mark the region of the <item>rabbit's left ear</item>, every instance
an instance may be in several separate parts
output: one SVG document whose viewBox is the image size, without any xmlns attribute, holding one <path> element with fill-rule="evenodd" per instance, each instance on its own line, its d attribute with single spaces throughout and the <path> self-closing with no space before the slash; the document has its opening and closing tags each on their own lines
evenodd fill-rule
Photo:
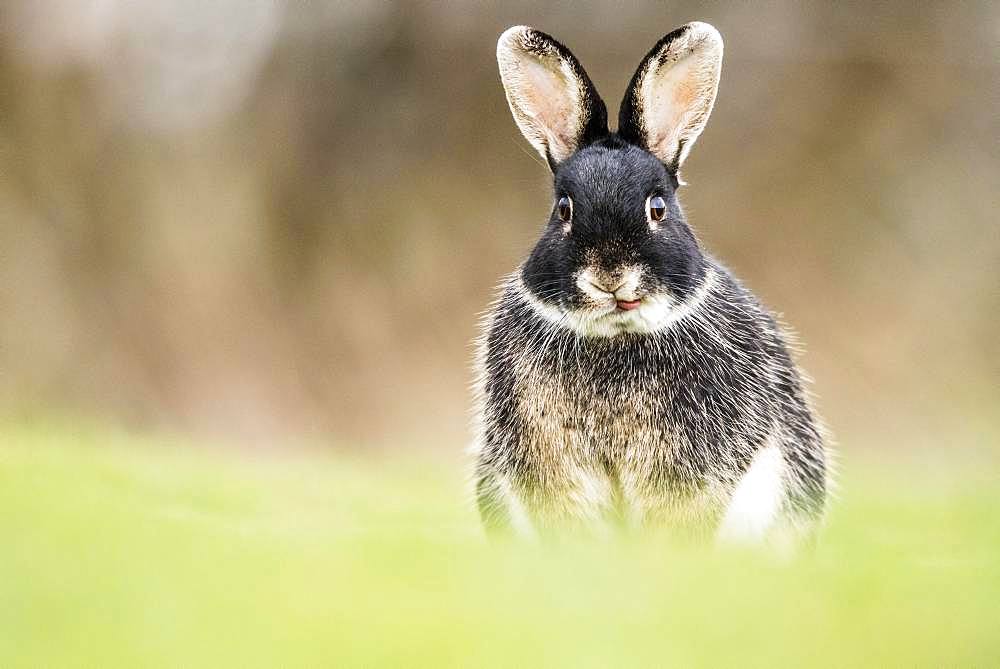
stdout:
<svg viewBox="0 0 1000 669">
<path fill-rule="evenodd" d="M 660 40 L 642 61 L 627 89 L 619 113 L 619 133 L 624 139 L 645 148 L 660 159 L 672 173 L 676 174 L 695 141 L 704 129 L 713 107 L 719 82 L 723 52 L 723 41 L 717 30 L 707 23 L 692 22 L 673 31 Z"/>
<path fill-rule="evenodd" d="M 563 45 L 547 34 L 526 26 L 514 26 L 500 36 L 497 47 L 497 56 L 501 78 L 512 114 L 523 135 L 546 160 L 552 170 L 580 148 L 608 134 L 606 108 L 589 77 L 574 55 Z"/>
</svg>

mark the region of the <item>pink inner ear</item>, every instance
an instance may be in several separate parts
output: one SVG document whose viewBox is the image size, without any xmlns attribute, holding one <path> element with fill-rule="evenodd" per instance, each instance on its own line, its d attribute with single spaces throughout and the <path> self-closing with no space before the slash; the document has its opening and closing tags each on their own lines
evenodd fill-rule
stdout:
<svg viewBox="0 0 1000 669">
<path fill-rule="evenodd" d="M 698 95 L 699 88 L 693 77 L 695 70 L 688 58 L 672 65 L 649 73 L 641 86 L 643 121 L 647 134 L 650 150 L 667 163 L 675 161 L 679 142 L 686 130 L 686 118 L 689 112 L 698 107 L 700 99 Z"/>
<path fill-rule="evenodd" d="M 673 95 L 675 105 L 680 108 L 689 108 L 695 102 L 696 90 L 690 79 L 684 79 L 676 84 Z"/>
<path fill-rule="evenodd" d="M 526 58 L 521 64 L 522 84 L 519 88 L 519 103 L 525 113 L 534 119 L 539 131 L 545 135 L 549 151 L 556 160 L 562 160 L 572 153 L 577 129 L 579 125 L 578 111 L 575 106 L 578 95 L 575 89 L 575 83 L 567 78 L 563 73 L 558 62 L 547 59 L 544 62 Z"/>
<path fill-rule="evenodd" d="M 704 128 L 713 106 L 721 61 L 721 46 L 717 49 L 712 48 L 714 43 L 705 42 L 693 49 L 686 50 L 660 67 L 654 68 L 645 74 L 639 91 L 643 130 L 646 134 L 648 149 L 666 163 L 680 166 L 689 150 Z"/>
</svg>

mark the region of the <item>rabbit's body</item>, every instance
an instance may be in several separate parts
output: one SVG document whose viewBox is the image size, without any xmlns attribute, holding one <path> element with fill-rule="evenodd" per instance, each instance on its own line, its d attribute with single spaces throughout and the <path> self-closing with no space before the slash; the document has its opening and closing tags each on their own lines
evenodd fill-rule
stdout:
<svg viewBox="0 0 1000 669">
<path fill-rule="evenodd" d="M 557 200 L 548 224 L 530 257 L 506 282 L 486 322 L 478 353 L 476 494 L 486 527 L 530 532 L 569 525 L 603 526 L 610 520 L 630 526 L 664 526 L 736 539 L 761 539 L 779 528 L 808 531 L 822 514 L 826 491 L 825 452 L 820 431 L 806 402 L 802 382 L 773 316 L 719 263 L 703 252 L 677 203 L 678 169 L 711 112 L 721 59 L 721 39 L 711 26 L 695 23 L 668 34 L 644 59 L 623 102 L 618 133 L 607 131 L 605 106 L 574 56 L 551 37 L 528 28 L 513 28 L 502 35 L 497 52 L 510 105 L 519 126 L 552 167 Z"/>
<path fill-rule="evenodd" d="M 824 494 L 823 444 L 805 403 L 801 384 L 775 321 L 724 268 L 710 260 L 702 283 L 685 303 L 687 313 L 660 334 L 624 333 L 615 337 L 587 337 L 560 326 L 537 312 L 518 272 L 509 278 L 485 330 L 479 354 L 480 432 L 478 442 L 477 492 L 486 525 L 509 525 L 527 531 L 583 522 L 667 525 L 697 532 L 714 530 L 726 518 L 722 532 L 735 538 L 750 537 L 779 523 L 805 530 L 822 510 Z M 770 486 L 765 490 L 744 488 L 751 498 L 735 499 L 733 493 L 743 480 L 754 486 Z M 757 457 L 757 482 L 746 477 Z"/>
</svg>

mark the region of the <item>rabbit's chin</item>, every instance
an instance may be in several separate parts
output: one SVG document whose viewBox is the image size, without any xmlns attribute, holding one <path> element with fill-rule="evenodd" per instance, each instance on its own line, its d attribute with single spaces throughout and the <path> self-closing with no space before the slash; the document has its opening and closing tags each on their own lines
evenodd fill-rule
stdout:
<svg viewBox="0 0 1000 669">
<path fill-rule="evenodd" d="M 700 284 L 688 297 L 680 301 L 668 293 L 646 296 L 638 307 L 630 310 L 622 310 L 612 305 L 570 309 L 541 301 L 521 282 L 519 288 L 525 300 L 537 314 L 554 325 L 567 328 L 583 336 L 596 337 L 612 337 L 626 333 L 653 333 L 667 330 L 674 324 L 696 312 L 715 287 L 717 276 L 715 270 L 709 266 Z"/>
</svg>

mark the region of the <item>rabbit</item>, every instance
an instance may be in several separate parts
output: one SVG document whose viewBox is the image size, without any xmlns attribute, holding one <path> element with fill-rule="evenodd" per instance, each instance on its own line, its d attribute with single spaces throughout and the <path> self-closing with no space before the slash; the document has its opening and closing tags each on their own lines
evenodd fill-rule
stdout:
<svg viewBox="0 0 1000 669">
<path fill-rule="evenodd" d="M 475 499 L 487 534 L 516 533 L 535 537 L 567 527 L 603 532 L 611 528 L 657 528 L 729 542 L 762 542 L 778 536 L 812 537 L 826 510 L 828 467 L 824 431 L 810 407 L 803 380 L 776 319 L 724 265 L 703 250 L 679 205 L 680 169 L 713 110 L 720 74 L 724 43 L 716 28 L 694 21 L 666 34 L 640 62 L 621 103 L 617 132 L 609 131 L 606 107 L 577 58 L 555 38 L 527 26 L 513 26 L 499 37 L 496 56 L 508 103 L 519 130 L 550 167 L 554 183 L 553 207 L 537 244 L 520 267 L 502 282 L 495 302 L 484 317 L 476 349 L 474 472 Z"/>
</svg>

